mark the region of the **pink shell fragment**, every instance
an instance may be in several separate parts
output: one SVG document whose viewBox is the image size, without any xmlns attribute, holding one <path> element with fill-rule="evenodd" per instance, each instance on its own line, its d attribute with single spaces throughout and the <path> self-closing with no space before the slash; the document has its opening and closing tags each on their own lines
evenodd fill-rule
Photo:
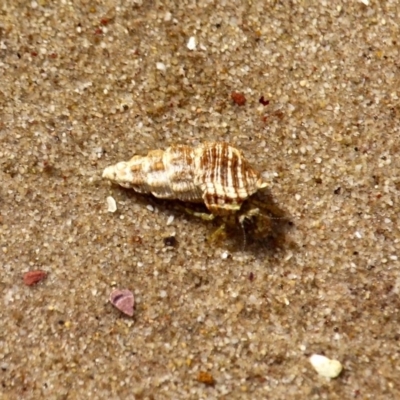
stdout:
<svg viewBox="0 0 400 400">
<path fill-rule="evenodd" d="M 45 271 L 41 270 L 36 270 L 32 271 L 29 271 L 23 274 L 23 281 L 26 286 L 32 286 L 36 284 L 46 278 L 47 274 Z"/>
<path fill-rule="evenodd" d="M 130 290 L 126 289 L 115 289 L 110 295 L 110 300 L 111 304 L 123 313 L 127 315 L 132 317 L 134 313 L 134 295 Z"/>
</svg>

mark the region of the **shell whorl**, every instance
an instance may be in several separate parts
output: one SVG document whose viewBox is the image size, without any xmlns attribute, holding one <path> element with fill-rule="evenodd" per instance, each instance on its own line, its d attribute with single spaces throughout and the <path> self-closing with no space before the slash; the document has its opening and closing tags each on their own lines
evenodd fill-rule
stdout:
<svg viewBox="0 0 400 400">
<path fill-rule="evenodd" d="M 135 156 L 130 160 L 106 168 L 102 176 L 124 187 L 131 188 L 140 193 L 150 193 L 159 198 L 170 199 L 176 199 L 189 202 L 203 202 L 213 215 L 222 215 L 238 211 L 245 200 L 259 189 L 266 187 L 259 173 L 253 169 L 239 150 L 223 142 L 208 142 L 194 148 L 181 145 L 172 146 L 164 150 L 152 150 L 145 156 Z"/>
</svg>

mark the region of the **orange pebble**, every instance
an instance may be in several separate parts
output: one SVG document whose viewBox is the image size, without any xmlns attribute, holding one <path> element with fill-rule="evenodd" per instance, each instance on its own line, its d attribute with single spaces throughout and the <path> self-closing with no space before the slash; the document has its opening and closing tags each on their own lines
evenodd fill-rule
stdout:
<svg viewBox="0 0 400 400">
<path fill-rule="evenodd" d="M 201 371 L 200 371 L 197 378 L 198 381 L 207 385 L 214 385 L 215 383 L 215 381 L 213 377 L 209 372 Z"/>
<path fill-rule="evenodd" d="M 240 106 L 242 106 L 246 103 L 246 99 L 243 93 L 236 92 L 232 92 L 231 95 L 231 97 L 234 103 Z"/>
</svg>

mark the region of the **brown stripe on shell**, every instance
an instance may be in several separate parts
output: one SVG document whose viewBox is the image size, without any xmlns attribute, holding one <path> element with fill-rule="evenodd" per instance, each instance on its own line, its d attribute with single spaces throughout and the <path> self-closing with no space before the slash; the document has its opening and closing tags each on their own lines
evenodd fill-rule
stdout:
<svg viewBox="0 0 400 400">
<path fill-rule="evenodd" d="M 231 183 L 228 181 L 231 179 L 229 179 L 232 174 L 231 163 L 231 159 L 230 155 L 231 155 L 230 149 L 225 143 L 223 147 L 223 151 L 222 155 L 223 159 L 221 164 L 221 168 L 226 171 L 226 172 L 223 177 L 223 186 L 227 191 L 231 187 Z"/>
<path fill-rule="evenodd" d="M 236 157 L 232 157 L 231 162 L 231 170 L 237 172 L 232 172 L 232 176 L 233 180 L 232 185 L 236 192 L 239 185 L 240 181 L 238 172 L 237 171 L 243 168 L 243 164 L 240 162 L 240 158 Z"/>
</svg>

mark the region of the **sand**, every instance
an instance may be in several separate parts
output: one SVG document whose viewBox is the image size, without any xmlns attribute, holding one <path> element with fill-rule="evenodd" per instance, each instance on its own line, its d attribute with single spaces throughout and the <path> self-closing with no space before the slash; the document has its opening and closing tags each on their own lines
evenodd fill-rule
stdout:
<svg viewBox="0 0 400 400">
<path fill-rule="evenodd" d="M 399 129 L 400 97 L 399 42 L 400 7 L 397 1 L 145 1 L 4 1 L 0 6 L 0 226 L 1 308 L 0 353 L 1 399 L 400 399 L 400 330 Z M 205 141 L 224 140 L 241 149 L 250 162 L 262 172 L 275 203 L 293 223 L 275 247 L 269 242 L 244 247 L 229 240 L 208 241 L 218 225 L 188 215 L 176 202 L 163 201 L 114 186 L 100 177 L 105 166 L 178 143 L 194 146 Z M 314 352 L 342 362 L 343 373 L 331 380 L 318 376 L 308 360 Z M 135 316 L 125 316 L 109 303 L 109 294 L 116 289 L 130 289 L 135 295 Z M 33 286 L 24 285 L 23 273 L 35 270 L 47 271 L 47 278 Z M 108 196 L 115 198 L 117 212 L 108 212 Z M 232 93 L 244 95 L 245 105 L 232 101 Z"/>
</svg>

